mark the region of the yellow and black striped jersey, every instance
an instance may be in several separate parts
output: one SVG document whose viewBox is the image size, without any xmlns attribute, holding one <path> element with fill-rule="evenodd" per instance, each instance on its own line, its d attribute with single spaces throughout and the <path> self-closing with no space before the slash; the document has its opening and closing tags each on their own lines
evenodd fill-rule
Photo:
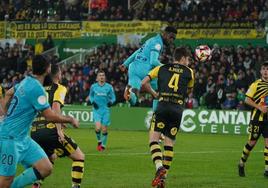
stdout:
<svg viewBox="0 0 268 188">
<path fill-rule="evenodd" d="M 65 106 L 64 105 L 64 102 L 67 91 L 66 87 L 60 84 L 53 84 L 50 86 L 45 87 L 45 89 L 48 95 L 49 104 L 52 106 L 53 102 L 57 102 L 60 103 L 61 107 Z"/>
<path fill-rule="evenodd" d="M 58 102 L 61 106 L 61 109 L 64 105 L 64 102 L 67 91 L 66 87 L 60 84 L 56 84 L 54 83 L 50 86 L 45 87 L 45 88 L 47 95 L 48 101 L 51 107 L 53 107 L 52 106 L 54 102 Z M 35 119 L 33 123 L 34 126 L 47 123 L 44 117 L 43 117 L 39 114 Z"/>
<path fill-rule="evenodd" d="M 166 101 L 176 103 L 180 105 L 184 105 L 184 101 L 187 95 L 187 91 L 188 89 L 193 87 L 194 85 L 194 74 L 192 69 L 186 66 L 179 64 L 164 64 L 166 65 L 159 66 L 153 69 L 148 75 L 151 79 L 158 78 L 159 101 Z"/>
<path fill-rule="evenodd" d="M 249 88 L 246 93 L 246 96 L 250 98 L 257 104 L 261 104 L 265 105 L 264 97 L 268 96 L 268 82 L 263 81 L 262 79 L 259 79 L 257 80 L 251 84 Z M 261 121 L 266 120 L 267 120 L 267 114 L 265 115 L 259 110 L 255 108 L 253 108 L 251 112 L 251 120 Z"/>
</svg>

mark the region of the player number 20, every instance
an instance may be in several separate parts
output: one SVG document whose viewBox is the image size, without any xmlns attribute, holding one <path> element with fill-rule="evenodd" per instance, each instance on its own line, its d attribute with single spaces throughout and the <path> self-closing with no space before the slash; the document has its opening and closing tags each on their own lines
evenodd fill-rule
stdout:
<svg viewBox="0 0 268 188">
<path fill-rule="evenodd" d="M 180 75 L 175 73 L 176 74 L 173 74 L 168 84 L 168 87 L 174 90 L 174 92 L 177 92 L 178 91 L 178 87 L 179 79 Z"/>
<path fill-rule="evenodd" d="M 12 165 L 13 163 L 13 156 L 12 155 L 2 154 L 1 159 L 1 163 L 3 164 Z"/>
</svg>

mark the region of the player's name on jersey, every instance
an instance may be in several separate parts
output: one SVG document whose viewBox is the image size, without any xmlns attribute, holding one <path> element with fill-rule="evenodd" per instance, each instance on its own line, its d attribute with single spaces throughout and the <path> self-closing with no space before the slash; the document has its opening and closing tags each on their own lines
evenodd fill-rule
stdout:
<svg viewBox="0 0 268 188">
<path fill-rule="evenodd" d="M 179 73 L 183 73 L 183 69 L 179 68 L 171 67 L 170 66 L 169 71 Z"/>
</svg>

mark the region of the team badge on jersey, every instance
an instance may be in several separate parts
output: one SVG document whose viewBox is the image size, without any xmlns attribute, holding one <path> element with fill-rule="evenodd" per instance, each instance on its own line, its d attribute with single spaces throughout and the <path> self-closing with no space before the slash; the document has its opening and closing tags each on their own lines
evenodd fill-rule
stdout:
<svg viewBox="0 0 268 188">
<path fill-rule="evenodd" d="M 161 45 L 160 44 L 156 44 L 155 47 L 156 50 L 159 51 L 161 50 Z"/>
<path fill-rule="evenodd" d="M 47 101 L 47 100 L 46 96 L 42 95 L 37 98 L 39 99 L 37 99 L 39 104 L 41 105 L 45 105 Z"/>
</svg>

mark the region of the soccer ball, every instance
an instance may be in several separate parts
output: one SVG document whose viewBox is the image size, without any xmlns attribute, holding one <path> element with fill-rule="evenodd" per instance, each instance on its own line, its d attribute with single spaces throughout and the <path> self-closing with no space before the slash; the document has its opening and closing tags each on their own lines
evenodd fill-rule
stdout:
<svg viewBox="0 0 268 188">
<path fill-rule="evenodd" d="M 195 53 L 194 55 L 196 60 L 202 62 L 207 61 L 211 59 L 211 54 L 212 52 L 210 48 L 208 47 L 210 46 L 205 45 L 201 45 L 199 46 L 195 49 Z"/>
</svg>

